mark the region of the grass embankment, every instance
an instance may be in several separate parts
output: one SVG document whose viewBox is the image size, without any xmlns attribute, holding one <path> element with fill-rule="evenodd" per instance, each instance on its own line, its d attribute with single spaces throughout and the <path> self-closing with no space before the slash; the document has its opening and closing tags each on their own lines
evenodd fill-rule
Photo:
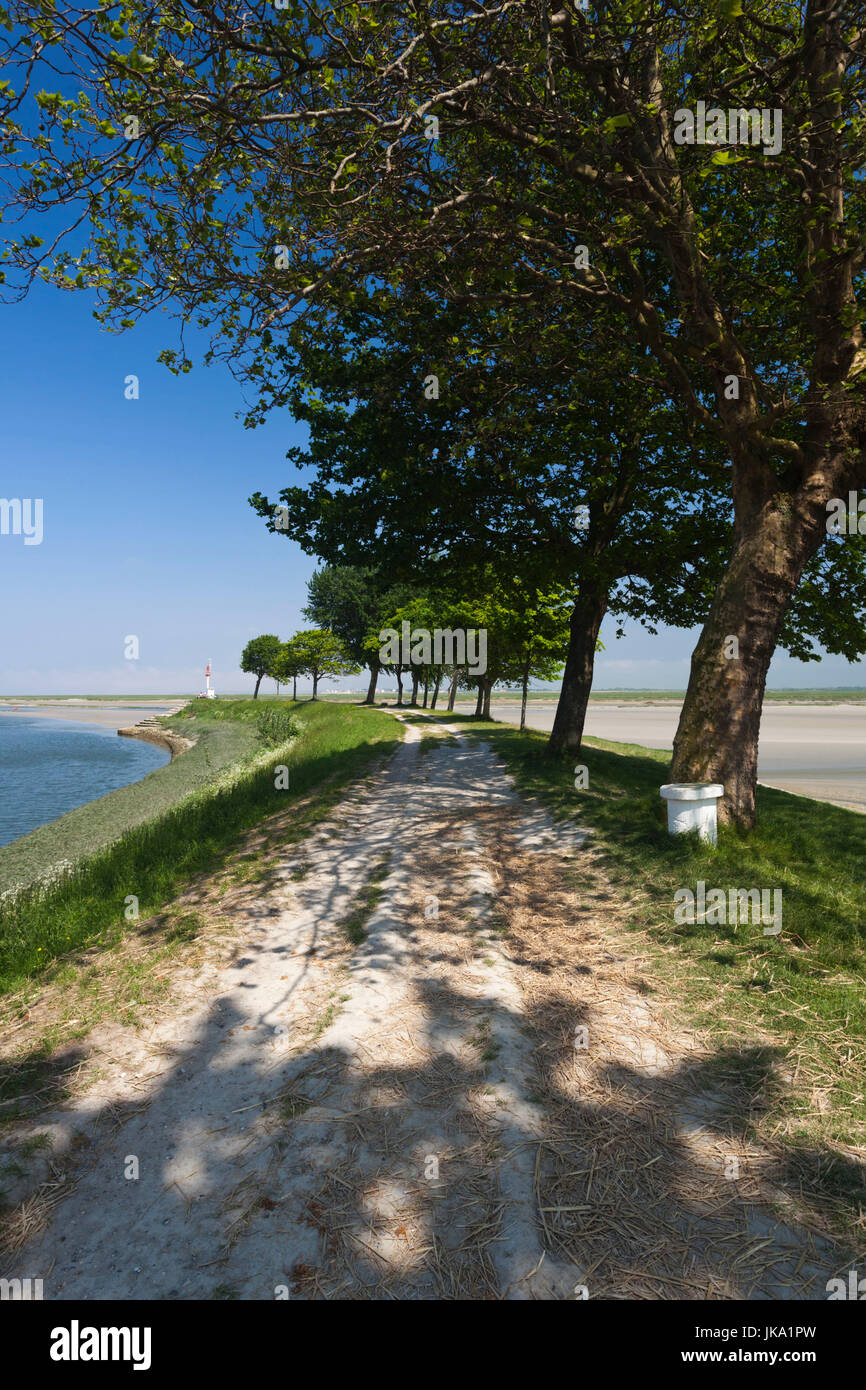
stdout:
<svg viewBox="0 0 866 1390">
<path fill-rule="evenodd" d="M 866 1144 L 866 896 L 863 889 L 866 821 L 862 815 L 765 787 L 758 787 L 759 828 L 749 834 L 721 826 L 716 850 L 689 836 L 669 836 L 659 786 L 669 779 L 669 753 L 588 738 L 579 757 L 553 758 L 546 753 L 546 734 L 455 717 L 467 731 L 484 737 L 506 762 L 523 794 L 537 797 L 554 815 L 591 827 L 596 854 L 574 864 L 576 879 L 597 890 L 599 870 L 617 891 L 619 924 L 637 937 L 634 949 L 650 956 L 658 983 L 666 985 L 684 1022 L 710 1040 L 719 1084 L 739 1086 L 752 1131 L 795 1150 L 794 1180 L 834 1189 L 855 1210 L 866 1207 L 863 1167 L 834 1152 L 837 1145 L 861 1148 Z M 782 889 L 782 934 L 765 936 L 762 925 L 676 924 L 674 894 L 685 887 L 695 891 L 699 879 L 708 887 Z M 578 762 L 588 766 L 588 790 L 575 791 L 573 771 Z"/>
<path fill-rule="evenodd" d="M 130 897 L 135 896 L 140 920 L 156 912 L 180 892 L 194 875 L 217 868 L 247 830 L 270 815 L 285 811 L 290 801 L 316 791 L 315 805 L 304 817 L 311 824 L 330 809 L 343 787 L 401 740 L 400 728 L 388 714 L 374 709 L 299 702 L 291 708 L 301 732 L 289 742 L 273 746 L 273 728 L 261 736 L 258 725 L 272 703 L 260 699 L 220 703 L 197 701 L 167 722 L 180 733 L 196 731 L 200 747 L 215 746 L 203 736 L 228 731 L 245 735 L 239 743 L 246 751 L 166 810 L 128 830 L 110 846 L 85 859 L 52 884 L 34 885 L 0 902 L 0 995 L 36 978 L 46 981 L 68 955 L 85 946 L 114 942 L 138 926 L 124 916 Z M 288 789 L 275 787 L 275 769 L 284 764 L 288 770 Z M 164 773 L 191 757 L 195 749 L 183 753 Z M 125 791 L 143 790 L 148 778 Z"/>
<path fill-rule="evenodd" d="M 81 859 L 105 848 L 125 834 L 163 814 L 192 793 L 209 785 L 222 771 L 258 749 L 255 727 L 240 722 L 192 721 L 176 716 L 158 722 L 196 739 L 195 746 L 139 780 L 73 810 L 0 849 L 0 892 L 32 883 L 58 865 L 71 866 Z"/>
</svg>

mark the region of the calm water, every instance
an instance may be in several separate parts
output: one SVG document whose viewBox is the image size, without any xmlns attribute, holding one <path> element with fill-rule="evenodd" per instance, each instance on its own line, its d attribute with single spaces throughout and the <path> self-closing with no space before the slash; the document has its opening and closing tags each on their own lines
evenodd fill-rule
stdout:
<svg viewBox="0 0 866 1390">
<path fill-rule="evenodd" d="M 138 740 L 118 737 L 116 731 L 69 721 L 0 713 L 0 846 L 75 808 L 141 778 L 169 761 L 168 751 Z M 136 722 L 131 711 L 129 723 Z"/>
</svg>

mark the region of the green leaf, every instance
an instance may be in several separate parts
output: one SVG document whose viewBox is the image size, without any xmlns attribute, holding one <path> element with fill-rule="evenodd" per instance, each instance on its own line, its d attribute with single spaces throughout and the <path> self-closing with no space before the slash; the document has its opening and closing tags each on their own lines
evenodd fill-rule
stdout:
<svg viewBox="0 0 866 1390">
<path fill-rule="evenodd" d="M 128 61 L 128 65 L 132 70 L 144 72 L 150 71 L 155 65 L 155 59 L 138 51 L 134 51 L 129 57 Z"/>
<path fill-rule="evenodd" d="M 713 155 L 708 165 L 700 170 L 700 176 L 703 178 L 708 176 L 713 170 L 713 166 L 718 166 L 727 167 L 743 161 L 745 156 L 736 154 L 732 151 L 728 150 L 718 150 Z"/>
</svg>

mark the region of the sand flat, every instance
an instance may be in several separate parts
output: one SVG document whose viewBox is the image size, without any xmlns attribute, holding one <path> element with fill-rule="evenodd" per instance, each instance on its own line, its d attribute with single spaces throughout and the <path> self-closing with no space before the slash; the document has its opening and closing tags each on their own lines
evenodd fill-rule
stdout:
<svg viewBox="0 0 866 1390">
<path fill-rule="evenodd" d="M 866 706 L 851 703 L 803 705 L 766 702 L 763 709 L 759 750 L 759 782 L 812 799 L 829 801 L 847 809 L 866 811 Z M 621 742 L 629 742 L 660 749 L 672 749 L 681 706 L 674 702 L 649 704 L 617 701 L 614 695 L 610 702 L 592 701 L 588 709 L 586 735 Z M 530 702 L 527 707 L 527 726 L 541 730 L 551 730 L 557 702 Z M 518 702 L 493 703 L 492 714 L 506 722 L 519 722 Z M 456 709 L 471 713 L 475 704 L 458 702 Z"/>
<path fill-rule="evenodd" d="M 115 701 L 108 702 L 69 698 L 63 699 L 16 702 L 6 699 L 0 700 L 0 717 L 36 717 L 65 720 L 116 729 L 129 726 L 149 716 L 158 716 L 176 712 L 183 705 L 184 701 L 167 702 L 163 700 L 148 701 L 144 699 L 126 700 L 119 698 Z"/>
</svg>

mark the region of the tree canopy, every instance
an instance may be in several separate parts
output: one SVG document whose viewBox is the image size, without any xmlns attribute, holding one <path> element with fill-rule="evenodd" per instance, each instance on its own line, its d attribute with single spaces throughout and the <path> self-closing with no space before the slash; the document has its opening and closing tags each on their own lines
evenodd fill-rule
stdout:
<svg viewBox="0 0 866 1390">
<path fill-rule="evenodd" d="M 253 699 L 257 698 L 261 680 L 266 676 L 273 676 L 280 659 L 282 645 L 279 638 L 273 634 L 264 634 L 250 640 L 245 646 L 240 659 L 240 670 L 256 675 L 256 682 Z"/>
<path fill-rule="evenodd" d="M 725 782 L 722 814 L 752 824 L 759 721 L 766 673 L 796 591 L 820 551 L 831 566 L 807 593 L 817 613 L 859 561 L 850 537 L 827 546 L 827 504 L 866 483 L 866 356 L 859 299 L 864 267 L 864 2 L 830 8 L 819 0 L 700 0 L 686 10 L 665 0 L 496 0 L 333 6 L 316 1 L 191 8 L 181 0 L 153 9 L 132 0 L 118 13 L 72 5 L 57 13 L 37 2 L 7 4 L 6 81 L 0 103 L 9 292 L 23 292 L 39 273 L 62 287 L 95 289 L 105 323 L 123 327 L 157 306 L 212 331 L 214 350 L 267 392 L 274 350 L 312 304 L 341 321 L 360 297 L 424 280 L 429 315 L 453 304 L 507 312 L 531 297 L 553 321 L 574 309 L 604 322 L 608 343 L 620 323 L 635 362 L 651 359 L 673 407 L 724 449 L 733 515 L 730 547 L 705 618 L 675 745 L 674 778 Z M 843 624 L 847 651 L 863 650 L 850 608 Z M 182 342 L 163 356 L 175 371 L 191 365 Z M 726 655 L 732 634 L 740 645 L 736 665 Z"/>
</svg>

